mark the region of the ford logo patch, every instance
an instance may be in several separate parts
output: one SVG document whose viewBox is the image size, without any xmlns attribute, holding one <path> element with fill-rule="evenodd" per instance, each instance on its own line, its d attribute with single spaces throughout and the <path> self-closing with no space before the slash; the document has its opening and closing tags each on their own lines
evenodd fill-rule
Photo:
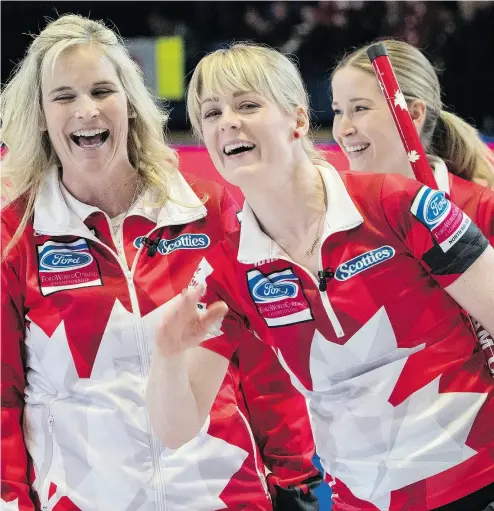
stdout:
<svg viewBox="0 0 494 511">
<path fill-rule="evenodd" d="M 260 301 L 273 301 L 296 297 L 298 293 L 298 285 L 292 282 L 288 282 L 278 281 L 276 284 L 267 280 L 263 279 L 254 286 L 252 292 L 255 298 Z"/>
<path fill-rule="evenodd" d="M 433 193 L 425 205 L 425 219 L 428 224 L 432 224 L 436 222 L 446 210 L 449 204 L 445 197 L 444 191 L 438 191 Z"/>
<path fill-rule="evenodd" d="M 87 253 L 77 251 L 61 250 L 52 250 L 47 252 L 41 257 L 40 264 L 42 270 L 66 270 L 85 267 L 90 264 L 93 260 L 91 255 Z"/>
</svg>

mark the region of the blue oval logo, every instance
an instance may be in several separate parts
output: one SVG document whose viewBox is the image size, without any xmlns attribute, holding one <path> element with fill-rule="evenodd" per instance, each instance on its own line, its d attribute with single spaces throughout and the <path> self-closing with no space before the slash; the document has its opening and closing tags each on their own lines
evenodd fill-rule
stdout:
<svg viewBox="0 0 494 511">
<path fill-rule="evenodd" d="M 425 219 L 427 223 L 432 224 L 436 222 L 446 210 L 449 203 L 445 197 L 444 192 L 436 191 L 430 198 L 426 205 L 425 210 Z"/>
<path fill-rule="evenodd" d="M 362 272 L 372 267 L 392 258 L 395 254 L 395 249 L 390 246 L 382 246 L 382 247 L 366 252 L 339 265 L 335 273 L 335 278 L 339 281 L 345 281 Z"/>
<path fill-rule="evenodd" d="M 92 255 L 82 252 L 65 250 L 61 251 L 59 250 L 52 250 L 43 255 L 40 261 L 41 269 L 50 270 L 67 270 L 79 268 L 89 265 L 93 260 Z"/>
<path fill-rule="evenodd" d="M 176 238 L 169 240 L 164 239 L 160 241 L 158 249 L 163 255 L 167 255 L 176 250 L 185 249 L 202 249 L 208 247 L 210 244 L 210 239 L 207 235 L 200 233 L 188 233 L 180 235 Z"/>
<path fill-rule="evenodd" d="M 252 291 L 254 297 L 260 301 L 274 301 L 296 297 L 298 293 L 298 285 L 292 282 L 282 281 L 275 283 L 266 280 L 262 280 L 255 285 Z"/>
<path fill-rule="evenodd" d="M 206 234 L 200 233 L 185 233 L 173 239 L 160 239 L 158 246 L 158 252 L 162 255 L 168 255 L 174 251 L 183 249 L 196 250 L 206 248 L 210 245 L 210 239 Z M 137 237 L 134 241 L 134 245 L 138 250 L 143 244 L 144 237 Z"/>
</svg>

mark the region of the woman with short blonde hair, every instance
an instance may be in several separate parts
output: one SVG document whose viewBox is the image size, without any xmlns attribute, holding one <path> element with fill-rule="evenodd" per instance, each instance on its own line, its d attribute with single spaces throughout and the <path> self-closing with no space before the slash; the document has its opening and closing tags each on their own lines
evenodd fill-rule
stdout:
<svg viewBox="0 0 494 511">
<path fill-rule="evenodd" d="M 200 263 L 189 288 L 164 312 L 158 335 L 146 394 L 152 423 L 163 440 L 182 446 L 201 425 L 227 368 L 230 353 L 243 343 L 243 333 L 249 331 L 273 350 L 295 386 L 307 399 L 318 453 L 332 489 L 333 509 L 349 511 L 440 511 L 464 509 L 485 511 L 492 503 L 494 472 L 494 437 L 486 433 L 494 407 L 494 383 L 465 311 L 482 323 L 486 340 L 494 333 L 494 251 L 476 225 L 446 195 L 396 173 L 336 171 L 333 167 L 320 165 L 307 149 L 310 124 L 302 80 L 296 66 L 274 50 L 251 45 L 237 45 L 205 55 L 192 77 L 188 94 L 190 116 L 222 178 L 239 187 L 245 196 L 240 232 L 225 238 Z M 177 393 L 184 397 L 172 413 L 164 414 L 155 403 L 174 402 Z M 355 139 L 349 150 L 363 153 L 371 143 Z M 351 97 L 352 114 L 361 115 L 360 98 Z"/>
</svg>

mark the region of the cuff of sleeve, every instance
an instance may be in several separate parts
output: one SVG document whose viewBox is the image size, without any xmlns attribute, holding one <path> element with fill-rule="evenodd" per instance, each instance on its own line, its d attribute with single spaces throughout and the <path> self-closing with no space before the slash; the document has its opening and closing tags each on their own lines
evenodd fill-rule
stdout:
<svg viewBox="0 0 494 511">
<path fill-rule="evenodd" d="M 322 482 L 322 476 L 319 472 L 318 475 L 310 478 L 300 484 L 291 486 L 287 488 L 273 484 L 268 474 L 268 483 L 272 497 L 275 511 L 319 511 L 319 503 L 317 497 L 314 492 L 315 488 Z"/>
</svg>

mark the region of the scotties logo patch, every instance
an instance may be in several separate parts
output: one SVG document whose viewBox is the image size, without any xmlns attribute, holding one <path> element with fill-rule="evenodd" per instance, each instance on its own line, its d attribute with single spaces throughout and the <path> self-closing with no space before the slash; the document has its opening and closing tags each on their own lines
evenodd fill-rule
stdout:
<svg viewBox="0 0 494 511">
<path fill-rule="evenodd" d="M 345 281 L 372 267 L 392 258 L 395 254 L 395 249 L 388 245 L 386 245 L 379 248 L 361 254 L 339 265 L 335 273 L 335 278 L 339 281 Z"/>
<path fill-rule="evenodd" d="M 160 239 L 157 251 L 162 255 L 168 255 L 177 250 L 194 250 L 206 248 L 210 245 L 210 239 L 206 234 L 200 233 L 191 233 L 187 234 L 183 234 L 173 239 Z M 134 245 L 138 250 L 143 244 L 144 237 L 139 237 L 134 240 Z"/>
</svg>

